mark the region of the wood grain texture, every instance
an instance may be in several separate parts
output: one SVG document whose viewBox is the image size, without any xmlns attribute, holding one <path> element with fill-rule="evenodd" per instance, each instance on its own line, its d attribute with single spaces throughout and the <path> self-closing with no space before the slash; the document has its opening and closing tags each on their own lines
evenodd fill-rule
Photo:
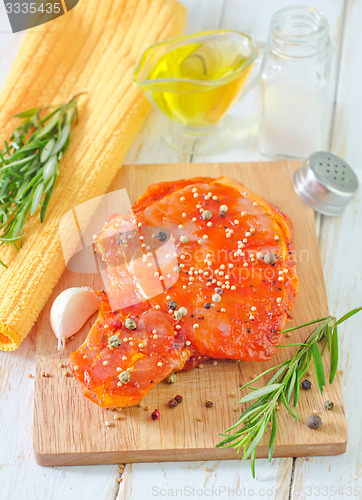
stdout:
<svg viewBox="0 0 362 500">
<path fill-rule="evenodd" d="M 207 361 L 203 368 L 179 374 L 176 385 L 161 383 L 145 397 L 141 407 L 125 409 L 117 413 L 122 419 L 113 421 L 115 412 L 103 410 L 83 397 L 78 383 L 72 378 L 65 377 L 59 363 L 65 363 L 70 352 L 79 346 L 88 330 L 88 325 L 69 343 L 61 356 L 51 357 L 56 351 L 56 341 L 49 327 L 49 313 L 52 302 L 59 292 L 76 284 L 95 286 L 95 275 L 85 282 L 85 276 L 72 274 L 66 270 L 37 322 L 37 349 L 34 420 L 34 449 L 37 462 L 43 465 L 60 465 L 100 463 L 227 459 L 235 458 L 234 450 L 214 448 L 219 434 L 231 425 L 239 413 L 238 388 L 255 374 L 286 359 L 294 348 L 280 348 L 274 358 L 267 363 L 237 363 L 230 361 L 218 361 L 217 367 Z M 123 166 L 111 189 L 126 188 L 132 202 L 153 182 L 203 175 L 215 177 L 226 175 L 235 178 L 277 205 L 289 214 L 294 222 L 297 268 L 300 281 L 300 288 L 293 310 L 293 325 L 327 315 L 328 310 L 317 241 L 314 226 L 314 214 L 295 194 L 291 183 L 292 171 L 300 165 L 284 162 L 267 163 L 221 164 L 199 164 Z M 279 414 L 279 433 L 275 448 L 275 456 L 331 455 L 345 452 L 347 438 L 345 417 L 338 379 L 331 387 L 327 385 L 321 397 L 318 391 L 315 379 L 311 377 L 313 389 L 302 395 L 300 407 L 300 422 L 296 424 L 282 408 Z M 320 431 L 312 431 L 306 427 L 305 420 L 314 410 L 323 415 L 324 424 Z M 184 403 L 174 410 L 167 408 L 167 401 L 177 393 L 184 397 Z M 145 405 L 152 409 L 159 408 L 162 417 L 156 422 L 152 421 Z M 324 411 L 323 402 L 326 398 L 333 400 L 336 405 L 334 412 Z M 308 330 L 293 332 L 293 342 L 303 341 Z M 258 456 L 267 456 L 266 439 L 259 449 Z M 205 402 L 209 398 L 215 403 L 212 409 L 206 408 Z M 107 427 L 103 424 L 108 419 L 115 426 Z M 50 378 L 41 377 L 42 372 L 50 373 Z"/>
</svg>

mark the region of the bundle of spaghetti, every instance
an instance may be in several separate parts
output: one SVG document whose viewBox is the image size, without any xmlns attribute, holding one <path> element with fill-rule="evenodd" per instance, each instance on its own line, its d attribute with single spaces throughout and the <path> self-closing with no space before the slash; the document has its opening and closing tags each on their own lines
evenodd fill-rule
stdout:
<svg viewBox="0 0 362 500">
<path fill-rule="evenodd" d="M 8 139 L 19 122 L 12 115 L 39 106 L 49 106 L 67 103 L 75 94 L 86 92 L 79 100 L 79 123 L 73 127 L 69 147 L 60 163 L 60 173 L 50 201 L 44 223 L 40 222 L 39 214 L 27 218 L 24 228 L 23 247 L 18 251 L 12 246 L 4 245 L 0 246 L 0 259 L 9 266 L 0 270 L 0 350 L 15 350 L 31 329 L 65 268 L 58 228 L 61 217 L 80 203 L 106 193 L 149 109 L 149 104 L 138 88 L 132 84 L 132 75 L 138 59 L 145 48 L 155 42 L 180 34 L 183 28 L 185 16 L 184 8 L 174 0 L 88 0 L 78 4 L 71 12 L 48 23 L 27 32 L 0 97 L 0 140 Z"/>
</svg>

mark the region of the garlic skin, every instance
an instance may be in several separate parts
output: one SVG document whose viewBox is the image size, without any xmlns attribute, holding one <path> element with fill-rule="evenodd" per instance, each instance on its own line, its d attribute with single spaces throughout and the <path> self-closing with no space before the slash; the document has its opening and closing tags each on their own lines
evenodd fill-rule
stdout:
<svg viewBox="0 0 362 500">
<path fill-rule="evenodd" d="M 100 303 L 99 299 L 94 290 L 88 287 L 74 287 L 65 290 L 59 294 L 53 303 L 50 314 L 50 321 L 51 327 L 58 341 L 58 352 L 64 349 L 65 340 L 80 330 L 90 316 L 99 309 Z"/>
</svg>

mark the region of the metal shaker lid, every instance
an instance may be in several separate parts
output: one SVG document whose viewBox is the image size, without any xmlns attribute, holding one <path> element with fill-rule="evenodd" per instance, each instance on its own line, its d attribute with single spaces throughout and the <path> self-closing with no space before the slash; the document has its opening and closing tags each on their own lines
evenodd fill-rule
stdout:
<svg viewBox="0 0 362 500">
<path fill-rule="evenodd" d="M 298 170 L 294 173 L 293 180 L 294 188 L 297 194 L 310 206 L 317 211 L 325 215 L 334 216 L 341 214 L 346 206 L 355 195 L 358 189 L 358 178 L 350 166 L 343 160 L 337 156 L 327 152 L 320 151 L 312 154 Z"/>
</svg>

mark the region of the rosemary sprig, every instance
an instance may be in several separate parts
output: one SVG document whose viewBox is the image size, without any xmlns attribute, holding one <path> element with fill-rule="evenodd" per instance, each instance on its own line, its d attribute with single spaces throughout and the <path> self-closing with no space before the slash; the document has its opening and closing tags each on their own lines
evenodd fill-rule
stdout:
<svg viewBox="0 0 362 500">
<path fill-rule="evenodd" d="M 298 410 L 300 382 L 312 359 L 314 364 L 317 382 L 321 393 L 326 382 L 322 359 L 322 354 L 327 346 L 331 359 L 329 378 L 329 383 L 332 384 L 336 374 L 338 365 L 338 341 L 337 326 L 355 314 L 362 310 L 361 307 L 352 310 L 338 320 L 334 317 L 330 316 L 306 323 L 279 332 L 284 333 L 317 323 L 320 323 L 304 342 L 299 347 L 292 358 L 280 364 L 265 371 L 251 381 L 243 385 L 240 390 L 247 387 L 253 391 L 242 398 L 238 403 L 244 403 L 255 400 L 242 414 L 236 422 L 221 435 L 226 437 L 215 446 L 220 447 L 230 447 L 235 448 L 238 454 L 243 448 L 243 460 L 250 457 L 253 477 L 255 477 L 255 463 L 256 449 L 267 430 L 267 424 L 271 422 L 271 434 L 269 442 L 268 459 L 272 459 L 277 432 L 277 417 L 276 408 L 279 403 L 283 403 L 290 415 L 298 421 Z M 251 387 L 256 381 L 274 370 L 277 370 L 264 387 L 258 388 Z M 320 349 L 317 342 L 325 341 L 324 346 Z"/>
<path fill-rule="evenodd" d="M 23 120 L 12 134 L 9 141 L 4 142 L 4 149 L 0 151 L 0 246 L 4 244 L 12 244 L 18 249 L 22 246 L 23 238 L 23 226 L 28 216 L 33 216 L 41 204 L 40 221 L 44 221 L 48 204 L 59 172 L 59 163 L 69 144 L 71 126 L 78 117 L 77 106 L 77 95 L 67 103 L 58 107 L 42 119 L 42 108 L 35 108 L 14 116 Z M 6 266 L 0 259 L 0 264 Z"/>
</svg>

